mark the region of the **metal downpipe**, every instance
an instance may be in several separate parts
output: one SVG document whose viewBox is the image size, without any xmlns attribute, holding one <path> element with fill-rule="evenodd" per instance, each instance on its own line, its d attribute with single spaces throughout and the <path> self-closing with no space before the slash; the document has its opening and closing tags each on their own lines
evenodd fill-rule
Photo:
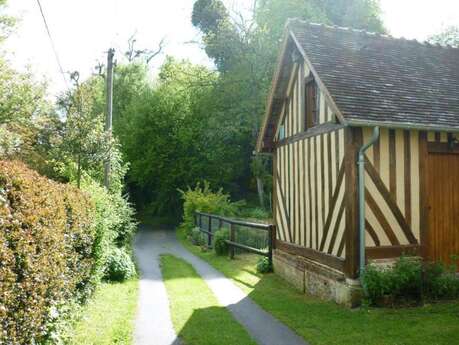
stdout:
<svg viewBox="0 0 459 345">
<path fill-rule="evenodd" d="M 359 266 L 359 271 L 361 276 L 365 268 L 365 153 L 379 138 L 380 134 L 380 130 L 379 126 L 373 127 L 373 134 L 369 142 L 360 148 L 358 154 L 358 182 L 359 204 L 359 227 L 360 241 L 359 245 L 360 249 Z"/>
</svg>

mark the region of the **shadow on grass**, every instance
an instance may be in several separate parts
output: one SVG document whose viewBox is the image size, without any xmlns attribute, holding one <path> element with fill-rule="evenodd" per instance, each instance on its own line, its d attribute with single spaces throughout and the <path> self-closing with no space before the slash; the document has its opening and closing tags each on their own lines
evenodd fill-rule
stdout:
<svg viewBox="0 0 459 345">
<path fill-rule="evenodd" d="M 414 308 L 387 309 L 383 308 L 365 308 L 351 309 L 299 292 L 275 274 L 260 275 L 256 273 L 254 265 L 250 266 L 250 262 L 257 262 L 247 258 L 232 261 L 226 258 L 216 257 L 208 253 L 201 253 L 179 236 L 182 243 L 192 252 L 206 261 L 231 279 L 244 290 L 253 301 L 292 329 L 313 345 L 345 345 L 349 344 L 374 345 L 447 345 L 459 343 L 459 301 L 440 303 Z"/>
<path fill-rule="evenodd" d="M 161 267 L 166 288 L 168 293 L 173 323 L 179 338 L 183 340 L 187 345 L 231 345 L 235 344 L 246 345 L 256 345 L 247 332 L 238 322 L 234 320 L 227 308 L 219 306 L 215 297 L 202 278 L 199 276 L 191 265 L 183 260 L 171 255 L 161 255 Z"/>
</svg>

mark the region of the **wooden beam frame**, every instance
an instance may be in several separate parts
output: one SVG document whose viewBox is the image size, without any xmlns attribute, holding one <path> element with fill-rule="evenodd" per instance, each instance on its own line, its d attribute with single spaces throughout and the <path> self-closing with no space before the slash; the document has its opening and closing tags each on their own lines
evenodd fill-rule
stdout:
<svg viewBox="0 0 459 345">
<path fill-rule="evenodd" d="M 344 134 L 345 138 L 344 149 L 345 183 L 346 224 L 345 227 L 346 255 L 345 264 L 345 273 L 348 278 L 356 279 L 359 275 L 359 255 L 360 257 L 359 242 L 360 238 L 359 231 L 359 225 L 358 214 L 359 210 L 358 203 L 358 178 L 357 165 L 358 151 L 361 146 L 363 141 L 362 128 L 356 127 L 346 127 Z"/>
<path fill-rule="evenodd" d="M 427 249 L 428 227 L 428 216 L 429 212 L 427 192 L 427 183 L 426 168 L 428 152 L 428 147 L 427 132 L 423 131 L 419 133 L 419 171 L 420 193 L 420 234 L 421 254 L 424 259 L 428 258 L 427 257 Z"/>
<path fill-rule="evenodd" d="M 405 255 L 419 256 L 421 253 L 421 247 L 418 245 L 398 245 L 396 246 L 390 246 L 368 247 L 366 249 L 366 259 L 368 260 L 392 258 L 396 258 Z"/>
<path fill-rule="evenodd" d="M 345 126 L 331 122 L 325 122 L 327 123 L 320 124 L 311 128 L 304 132 L 299 133 L 281 140 L 277 143 L 276 148 L 282 147 L 282 146 L 291 144 L 301 140 L 322 134 L 331 132 L 336 131 L 345 127 Z"/>
<path fill-rule="evenodd" d="M 344 259 L 331 255 L 309 248 L 301 246 L 291 243 L 283 242 L 285 241 L 276 240 L 276 249 L 288 253 L 288 254 L 300 256 L 320 263 L 326 265 L 339 271 L 344 273 L 345 263 Z"/>
<path fill-rule="evenodd" d="M 453 147 L 450 146 L 449 143 L 445 142 L 427 142 L 427 152 L 430 153 L 434 153 L 455 154 L 459 154 L 459 147 L 456 145 Z"/>
</svg>

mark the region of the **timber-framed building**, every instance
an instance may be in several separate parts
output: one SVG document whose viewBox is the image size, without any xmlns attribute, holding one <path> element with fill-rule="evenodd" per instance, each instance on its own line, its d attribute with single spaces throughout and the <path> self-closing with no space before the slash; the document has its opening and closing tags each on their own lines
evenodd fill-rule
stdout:
<svg viewBox="0 0 459 345">
<path fill-rule="evenodd" d="M 274 264 L 275 271 L 301 289 L 333 299 L 340 303 L 355 304 L 358 298 L 359 261 L 386 260 L 406 254 L 449 264 L 456 263 L 452 257 L 459 252 L 459 49 L 434 45 L 356 30 L 289 20 L 268 99 L 265 119 L 257 143 L 257 152 L 273 154 L 273 214 L 277 230 Z M 364 173 L 359 176 L 359 152 Z M 363 221 L 358 218 L 364 214 Z"/>
</svg>

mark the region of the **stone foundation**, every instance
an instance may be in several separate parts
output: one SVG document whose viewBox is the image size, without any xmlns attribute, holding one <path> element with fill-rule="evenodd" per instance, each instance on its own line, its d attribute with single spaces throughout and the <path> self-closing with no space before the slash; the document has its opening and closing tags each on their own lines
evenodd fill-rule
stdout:
<svg viewBox="0 0 459 345">
<path fill-rule="evenodd" d="M 276 249 L 273 254 L 273 260 L 274 272 L 290 283 L 297 289 L 302 292 L 314 295 L 326 300 L 332 300 L 339 304 L 342 304 L 351 307 L 359 306 L 361 299 L 361 289 L 359 281 L 346 279 L 343 273 L 327 266 L 300 256 L 293 255 Z"/>
</svg>

